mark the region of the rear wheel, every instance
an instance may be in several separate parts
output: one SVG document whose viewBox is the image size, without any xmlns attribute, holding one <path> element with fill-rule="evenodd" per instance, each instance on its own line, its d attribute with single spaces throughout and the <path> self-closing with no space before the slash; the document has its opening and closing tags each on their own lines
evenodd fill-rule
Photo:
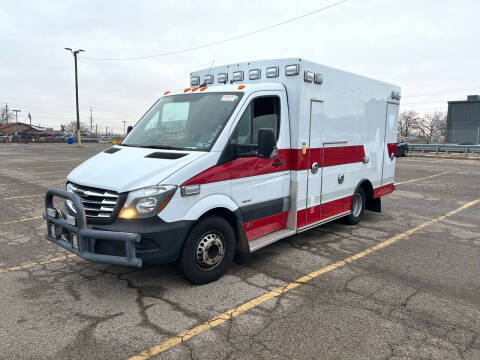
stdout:
<svg viewBox="0 0 480 360">
<path fill-rule="evenodd" d="M 184 277 L 193 284 L 203 284 L 214 281 L 221 277 L 233 260 L 235 249 L 235 235 L 229 223 L 223 218 L 216 216 L 208 216 L 202 220 L 193 227 L 184 244 L 181 255 L 178 261 L 179 270 Z"/>
<path fill-rule="evenodd" d="M 363 188 L 359 187 L 355 192 L 352 198 L 351 210 L 351 214 L 346 217 L 346 222 L 351 225 L 357 224 L 363 216 L 365 208 L 366 201 L 366 197 Z"/>
</svg>

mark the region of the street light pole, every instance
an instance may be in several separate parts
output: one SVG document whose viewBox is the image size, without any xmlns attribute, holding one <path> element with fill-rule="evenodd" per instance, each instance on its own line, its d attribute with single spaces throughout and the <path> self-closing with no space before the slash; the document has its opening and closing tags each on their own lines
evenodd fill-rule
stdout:
<svg viewBox="0 0 480 360">
<path fill-rule="evenodd" d="M 125 130 L 126 121 L 122 121 L 123 123 L 124 133 L 124 137 L 126 135 Z"/>
<path fill-rule="evenodd" d="M 75 86 L 76 104 L 76 108 L 77 128 L 77 133 L 78 147 L 82 146 L 81 145 L 81 132 L 80 128 L 79 111 L 78 90 L 78 82 L 77 61 L 77 56 L 79 52 L 83 52 L 85 50 L 80 49 L 76 50 L 72 50 L 71 48 L 66 48 L 64 49 L 69 51 L 73 54 L 74 58 L 75 76 Z"/>
</svg>

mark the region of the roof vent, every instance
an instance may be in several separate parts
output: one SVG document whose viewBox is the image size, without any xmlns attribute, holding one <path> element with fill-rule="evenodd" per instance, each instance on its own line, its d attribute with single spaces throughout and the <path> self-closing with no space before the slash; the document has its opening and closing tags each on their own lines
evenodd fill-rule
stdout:
<svg viewBox="0 0 480 360">
<path fill-rule="evenodd" d="M 480 101 L 480 95 L 468 95 L 467 97 L 467 101 Z"/>
</svg>

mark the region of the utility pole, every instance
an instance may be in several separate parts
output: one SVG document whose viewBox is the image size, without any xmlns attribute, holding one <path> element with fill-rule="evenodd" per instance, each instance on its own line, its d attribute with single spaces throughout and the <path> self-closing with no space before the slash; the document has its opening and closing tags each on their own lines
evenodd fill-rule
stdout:
<svg viewBox="0 0 480 360">
<path fill-rule="evenodd" d="M 105 134 L 107 137 L 108 133 L 108 127 L 106 127 L 106 132 Z"/>
<path fill-rule="evenodd" d="M 15 112 L 16 122 L 16 134 L 18 140 L 18 112 L 21 112 L 21 110 L 16 110 L 12 109 L 12 112 Z"/>
<path fill-rule="evenodd" d="M 79 111 L 78 90 L 78 84 L 77 63 L 77 56 L 79 52 L 83 52 L 85 50 L 80 49 L 76 50 L 72 50 L 71 48 L 66 48 L 64 49 L 69 51 L 73 54 L 74 58 L 75 76 L 75 85 L 76 103 L 76 107 L 77 127 L 77 131 L 78 147 L 82 146 L 81 145 L 81 132 L 80 128 Z"/>
<path fill-rule="evenodd" d="M 122 121 L 124 126 L 123 125 L 124 131 L 124 137 L 126 135 L 125 130 L 126 121 Z"/>
<path fill-rule="evenodd" d="M 96 123 L 95 130 L 95 135 L 97 138 L 98 134 L 98 126 Z"/>
<path fill-rule="evenodd" d="M 92 107 L 90 107 L 90 134 L 93 135 L 93 122 L 92 111 Z"/>
</svg>

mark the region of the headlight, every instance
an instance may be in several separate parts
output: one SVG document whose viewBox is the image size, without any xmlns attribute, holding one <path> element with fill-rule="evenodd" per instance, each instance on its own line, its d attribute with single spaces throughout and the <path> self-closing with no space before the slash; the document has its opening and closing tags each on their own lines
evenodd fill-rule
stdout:
<svg viewBox="0 0 480 360">
<path fill-rule="evenodd" d="M 119 218 L 129 219 L 134 218 L 147 218 L 158 214 L 166 206 L 173 196 L 177 188 L 175 185 L 158 185 L 156 186 L 152 186 L 132 191 L 128 194 L 126 201 L 119 215 Z"/>
</svg>

